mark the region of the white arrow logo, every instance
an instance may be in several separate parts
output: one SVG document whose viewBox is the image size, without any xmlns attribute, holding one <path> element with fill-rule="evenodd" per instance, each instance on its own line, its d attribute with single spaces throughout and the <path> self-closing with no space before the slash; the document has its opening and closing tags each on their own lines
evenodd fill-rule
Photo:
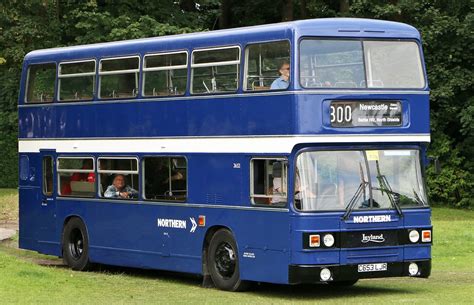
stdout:
<svg viewBox="0 0 474 305">
<path fill-rule="evenodd" d="M 194 233 L 197 227 L 197 224 L 194 218 L 191 217 L 189 218 L 192 224 L 192 228 L 190 230 L 191 233 Z"/>
</svg>

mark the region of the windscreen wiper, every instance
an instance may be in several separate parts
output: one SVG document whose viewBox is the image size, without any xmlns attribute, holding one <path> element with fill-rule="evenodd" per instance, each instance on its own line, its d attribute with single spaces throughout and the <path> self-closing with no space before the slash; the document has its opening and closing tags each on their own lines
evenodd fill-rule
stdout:
<svg viewBox="0 0 474 305">
<path fill-rule="evenodd" d="M 366 186 L 370 183 L 363 181 L 359 184 L 359 186 L 355 193 L 352 197 L 347 207 L 346 211 L 342 217 L 343 220 L 347 220 L 347 219 L 352 211 L 357 201 L 361 195 L 361 194 L 365 193 L 365 190 Z"/>
<path fill-rule="evenodd" d="M 385 192 L 389 198 L 389 202 L 390 201 L 392 206 L 396 209 L 401 216 L 403 216 L 403 214 L 399 205 L 397 202 L 398 200 L 394 197 L 400 198 L 401 194 L 397 192 L 395 192 L 385 187 L 372 187 L 373 190 L 376 190 L 381 191 L 382 195 Z"/>
<path fill-rule="evenodd" d="M 417 201 L 417 203 L 423 206 L 426 206 L 427 204 L 426 202 L 422 200 L 417 192 L 413 189 L 413 193 L 416 201 Z"/>
<path fill-rule="evenodd" d="M 399 198 L 400 198 L 400 194 L 396 192 L 393 191 L 385 175 L 382 175 L 380 169 L 379 162 L 375 160 L 376 164 L 377 174 L 377 179 L 379 182 L 380 188 L 376 188 L 374 187 L 371 189 L 380 190 L 383 196 L 384 191 L 387 195 L 391 204 L 397 211 L 401 218 L 402 216 L 403 218 L 403 213 L 399 205 L 395 199 L 394 196 L 395 195 Z"/>
</svg>

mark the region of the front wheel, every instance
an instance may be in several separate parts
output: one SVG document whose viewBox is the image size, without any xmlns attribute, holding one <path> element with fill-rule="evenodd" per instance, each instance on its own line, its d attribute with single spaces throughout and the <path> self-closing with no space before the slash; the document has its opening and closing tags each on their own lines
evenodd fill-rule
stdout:
<svg viewBox="0 0 474 305">
<path fill-rule="evenodd" d="M 88 254 L 89 248 L 88 241 L 88 237 L 85 224 L 78 218 L 72 218 L 66 225 L 63 232 L 63 260 L 68 266 L 74 270 L 80 271 L 84 271 L 90 268 L 89 256 Z"/>
<path fill-rule="evenodd" d="M 211 239 L 208 251 L 207 264 L 209 268 L 209 273 L 216 287 L 222 290 L 231 291 L 242 291 L 248 288 L 248 282 L 242 281 L 240 278 L 239 261 L 236 243 L 230 231 L 224 229 L 216 232 Z"/>
</svg>

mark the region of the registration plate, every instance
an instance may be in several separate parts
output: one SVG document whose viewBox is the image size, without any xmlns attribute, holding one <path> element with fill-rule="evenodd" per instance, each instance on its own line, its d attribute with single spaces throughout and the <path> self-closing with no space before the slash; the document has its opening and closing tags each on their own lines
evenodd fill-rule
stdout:
<svg viewBox="0 0 474 305">
<path fill-rule="evenodd" d="M 359 264 L 358 267 L 358 272 L 370 272 L 387 271 L 387 263 L 376 263 L 374 264 Z"/>
</svg>

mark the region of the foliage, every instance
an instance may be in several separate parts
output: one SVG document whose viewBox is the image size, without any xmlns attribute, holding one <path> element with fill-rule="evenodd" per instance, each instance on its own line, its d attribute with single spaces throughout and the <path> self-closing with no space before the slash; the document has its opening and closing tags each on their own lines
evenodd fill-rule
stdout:
<svg viewBox="0 0 474 305">
<path fill-rule="evenodd" d="M 135 1 L 91 0 L 79 2 L 71 1 L 36 0 L 32 1 L 7 0 L 0 4 L 0 83 L 0 99 L 3 105 L 0 115 L 0 142 L 4 156 L 0 172 L 0 186 L 15 186 L 17 182 L 16 129 L 15 117 L 21 65 L 24 55 L 34 49 L 175 34 L 226 27 L 234 27 L 277 22 L 290 17 L 296 19 L 330 17 L 361 17 L 399 21 L 410 24 L 419 29 L 423 38 L 424 53 L 431 90 L 432 143 L 429 149 L 429 154 L 440 158 L 442 165 L 441 175 L 436 175 L 431 167 L 427 170 L 429 195 L 433 202 L 455 206 L 474 207 L 474 102 L 473 91 L 474 73 L 473 68 L 474 46 L 472 31 L 474 27 L 474 17 L 471 0 L 390 0 L 273 0 L 219 0 Z"/>
<path fill-rule="evenodd" d="M 18 174 L 17 169 L 17 159 L 18 161 L 17 152 L 18 151 L 17 144 L 17 132 L 16 128 L 18 120 L 17 119 L 17 113 L 15 112 L 0 111 L 0 137 L 1 157 L 2 159 L 0 169 L 0 186 L 7 187 L 16 187 Z"/>
</svg>

